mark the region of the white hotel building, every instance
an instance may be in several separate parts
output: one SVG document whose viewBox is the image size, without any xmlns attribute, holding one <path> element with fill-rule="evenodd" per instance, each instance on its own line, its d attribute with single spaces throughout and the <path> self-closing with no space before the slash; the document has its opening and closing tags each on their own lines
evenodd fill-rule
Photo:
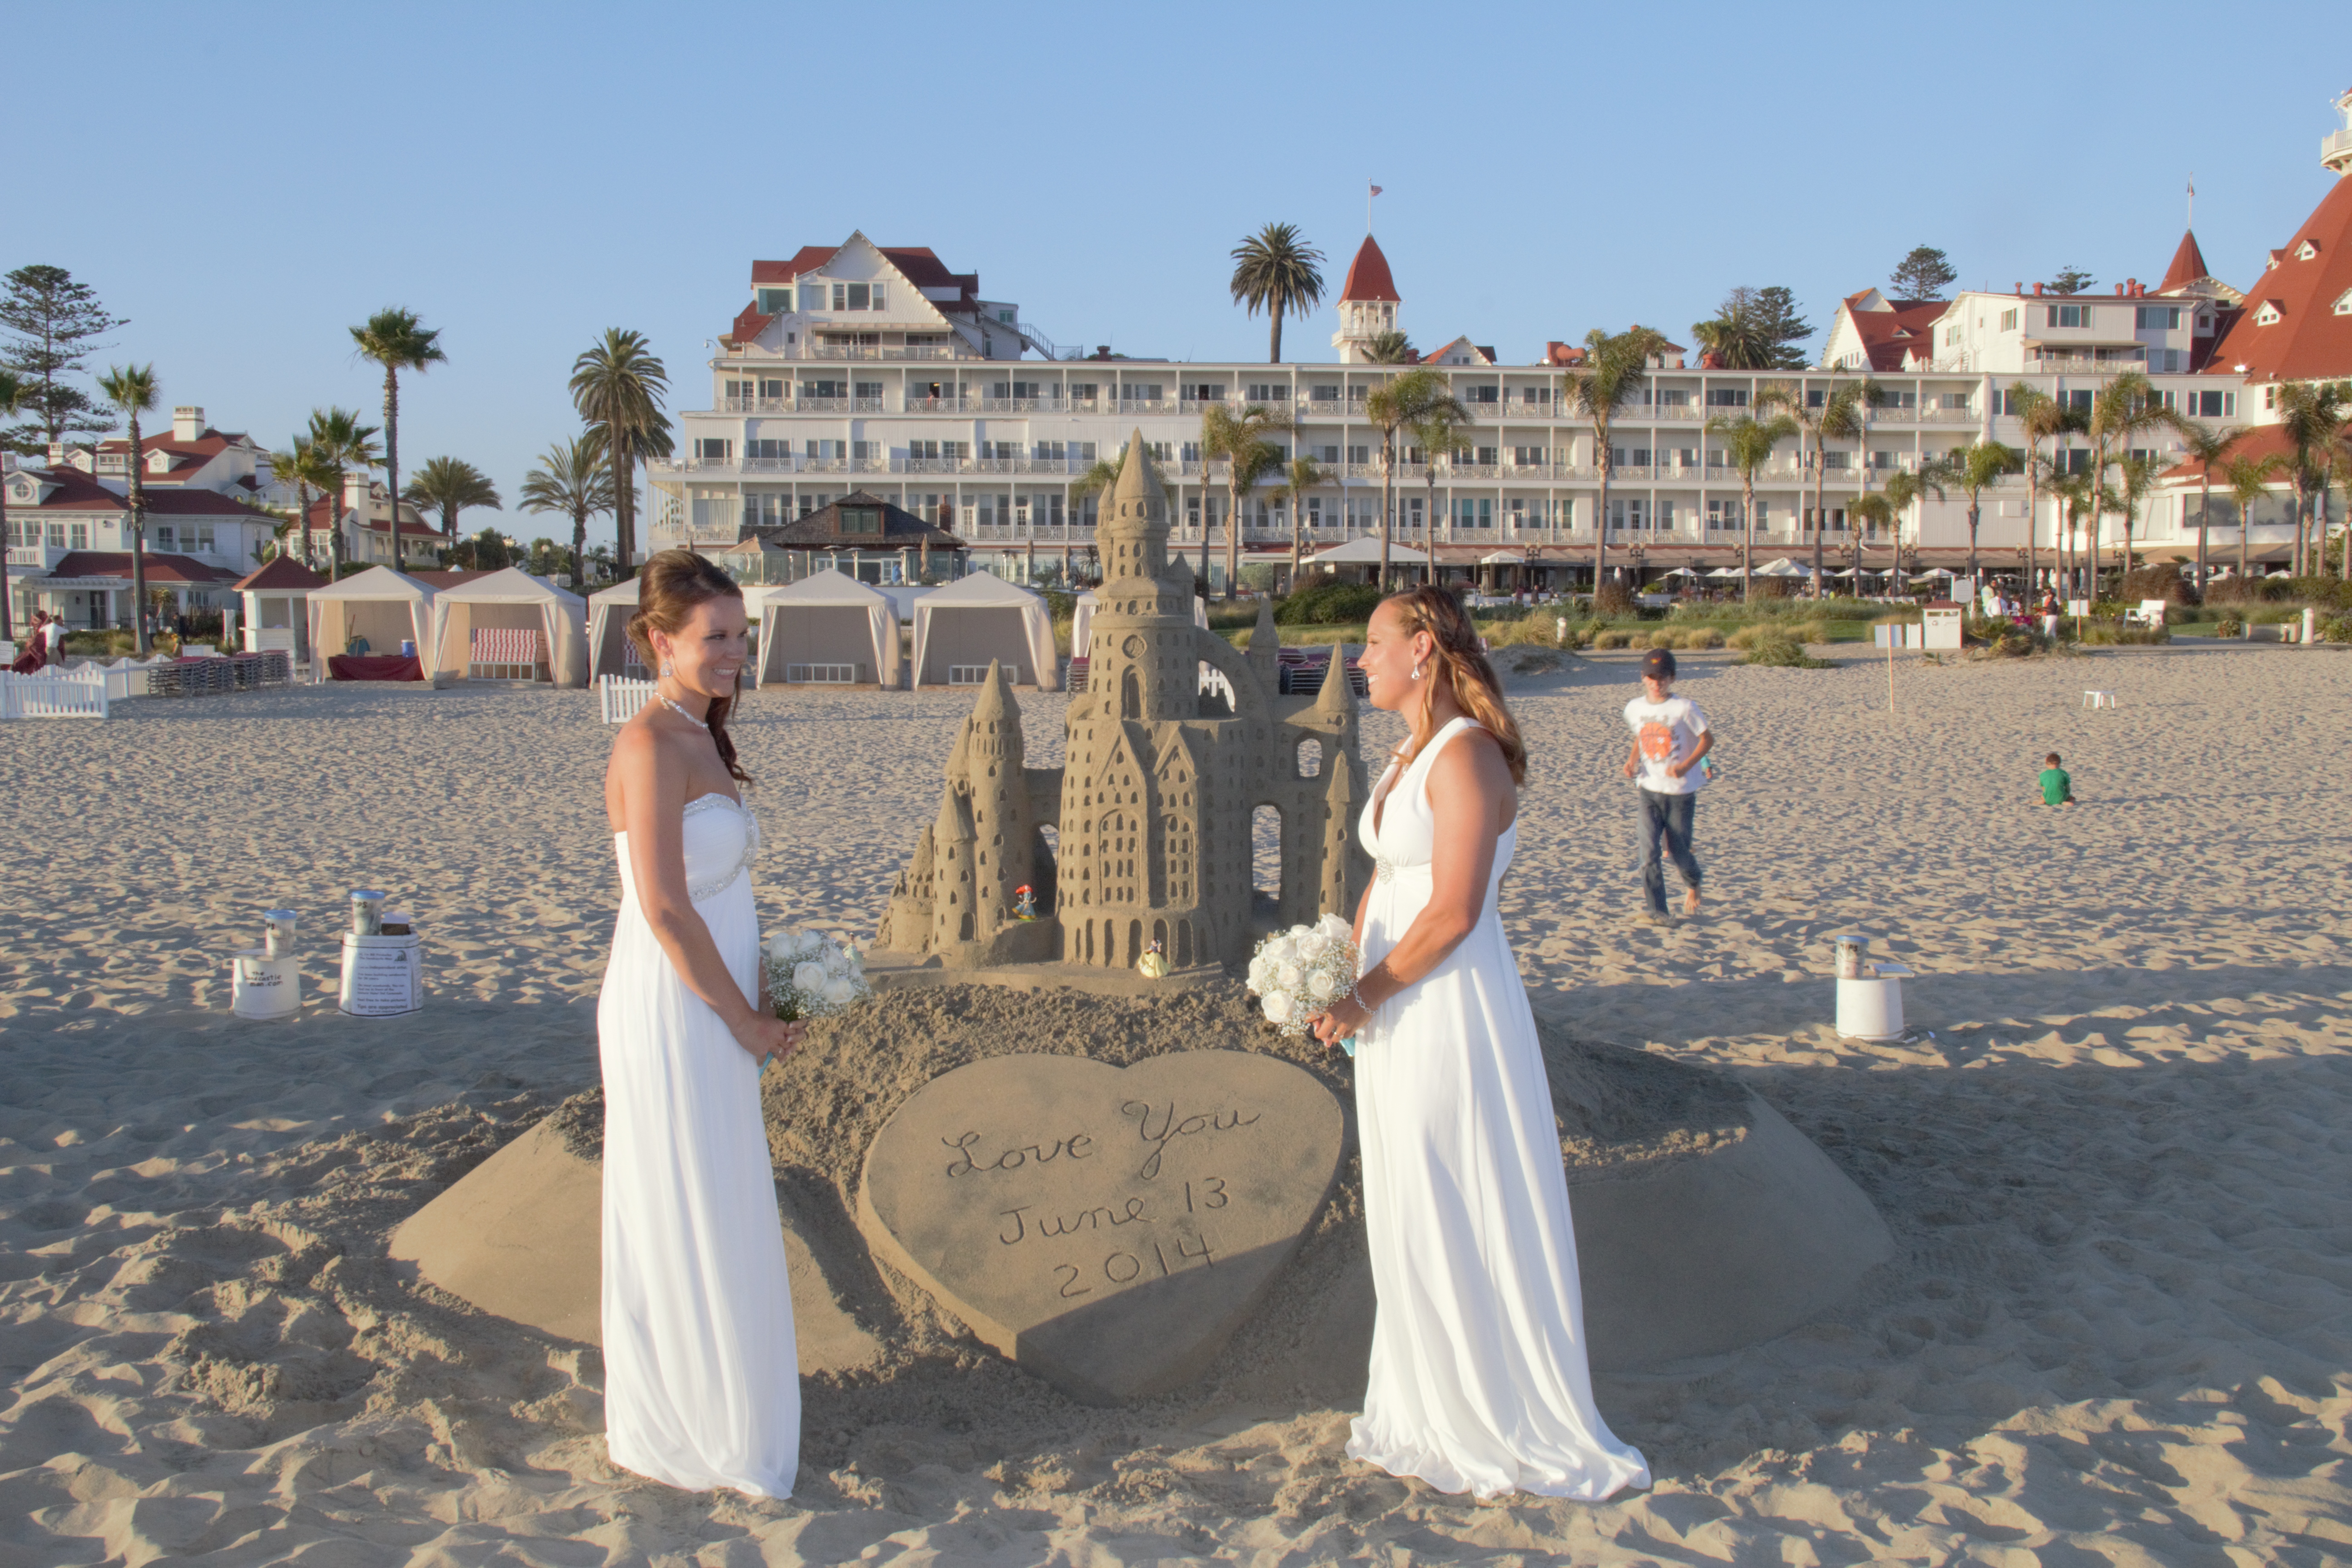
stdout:
<svg viewBox="0 0 2352 1568">
<path fill-rule="evenodd" d="M 654 467 L 646 546 L 717 549 L 862 489 L 954 531 L 972 545 L 973 563 L 1017 578 L 1033 557 L 1044 575 L 1071 552 L 1087 576 L 1095 507 L 1070 486 L 1139 427 L 1171 482 L 1176 548 L 1202 551 L 1212 578 L 1221 577 L 1226 518 L 1223 466 L 1201 460 L 1201 414 L 1212 405 L 1263 404 L 1297 421 L 1285 454 L 1312 457 L 1330 478 L 1304 505 L 1310 549 L 1378 532 L 1380 433 L 1362 416 L 1367 395 L 1397 368 L 1367 363 L 1370 339 L 1399 322 L 1402 302 L 1380 248 L 1368 237 L 1348 269 L 1331 363 L 1182 363 L 1059 351 L 1010 303 L 982 298 L 976 275 L 950 273 L 929 249 L 881 247 L 857 236 L 752 268 L 751 297 L 711 358 L 709 406 L 682 412 L 677 461 Z M 1885 552 L 1898 541 L 1847 528 L 1847 503 L 1896 470 L 1984 438 L 2024 446 L 2007 393 L 2020 382 L 2082 404 L 2122 370 L 2142 370 L 2170 405 L 2216 426 L 2261 423 L 2244 376 L 2215 353 L 2240 317 L 2244 296 L 2209 275 L 2193 237 L 2186 235 L 2161 282 L 2063 298 L 2031 288 L 1911 303 L 1865 290 L 1843 301 L 1817 370 L 1727 372 L 1673 350 L 1615 423 L 1607 533 L 1612 564 L 1718 566 L 1738 560 L 1742 487 L 1705 422 L 1754 409 L 1768 384 L 1793 384 L 1816 403 L 1836 384 L 1868 374 L 1885 394 L 1860 440 L 1830 443 L 1822 463 L 1827 549 Z M 1497 555 L 1524 559 L 1538 584 L 1583 582 L 1591 570 L 1601 473 L 1592 429 L 1564 401 L 1564 380 L 1582 353 L 1557 342 L 1519 364 L 1458 337 L 1421 361 L 1442 368 L 1475 420 L 1464 448 L 1434 458 L 1412 450 L 1394 474 L 1398 541 L 1430 552 L 1452 574 Z M 1811 552 L 1815 473 L 1793 441 L 1780 451 L 1757 483 L 1757 544 L 1771 553 Z M 1918 565 L 1960 564 L 1969 551 L 1965 498 L 1957 491 L 1905 520 L 1899 540 Z M 2193 553 L 2195 487 L 2177 471 L 2134 527 L 2135 542 L 2156 560 Z M 1983 495 L 1979 542 L 1992 566 L 2022 564 L 2027 485 L 2012 478 Z M 1271 481 L 1244 505 L 1244 563 L 1287 565 L 1291 521 Z M 2033 542 L 2048 565 L 2057 508 L 2045 495 Z M 859 563 L 868 578 L 892 578 L 900 563 L 885 556 Z"/>
</svg>

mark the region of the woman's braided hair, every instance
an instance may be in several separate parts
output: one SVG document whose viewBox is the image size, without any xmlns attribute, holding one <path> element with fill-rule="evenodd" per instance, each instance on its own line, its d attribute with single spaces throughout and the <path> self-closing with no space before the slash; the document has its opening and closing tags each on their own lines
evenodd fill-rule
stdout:
<svg viewBox="0 0 2352 1568">
<path fill-rule="evenodd" d="M 1384 602 L 1397 606 L 1405 636 L 1429 632 L 1434 645 L 1433 678 L 1445 680 L 1461 710 L 1496 738 L 1515 784 L 1525 784 L 1527 753 L 1524 740 L 1504 700 L 1499 681 L 1480 646 L 1472 621 L 1453 593 L 1425 585 L 1390 597 Z"/>
<path fill-rule="evenodd" d="M 674 637 L 683 628 L 697 605 L 722 596 L 742 599 L 741 587 L 712 561 L 682 547 L 653 554 L 637 574 L 639 608 L 627 621 L 626 633 L 648 668 L 658 668 L 661 661 L 649 636 L 655 629 Z M 730 776 L 741 783 L 752 782 L 739 762 L 736 748 L 724 725 L 736 700 L 731 696 L 712 700 L 706 716 L 710 736 Z"/>
</svg>

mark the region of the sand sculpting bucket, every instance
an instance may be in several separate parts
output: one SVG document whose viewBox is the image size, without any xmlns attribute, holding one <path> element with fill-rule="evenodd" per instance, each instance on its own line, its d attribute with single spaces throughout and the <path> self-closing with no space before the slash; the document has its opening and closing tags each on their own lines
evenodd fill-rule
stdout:
<svg viewBox="0 0 2352 1568">
<path fill-rule="evenodd" d="M 1866 959 L 1867 936 L 1850 932 L 1832 937 L 1837 987 L 1836 1030 L 1843 1037 L 1868 1040 L 1888 1040 L 1902 1037 L 1906 1028 L 1901 981 L 1913 972 L 1902 964 Z"/>
<path fill-rule="evenodd" d="M 292 952 L 298 917 L 294 910 L 274 910 L 265 912 L 265 942 L 262 948 L 240 951 L 232 957 L 232 1010 L 236 1016 L 261 1020 L 289 1017 L 299 1010 L 300 1000 L 299 963 Z"/>
<path fill-rule="evenodd" d="M 351 927 L 343 935 L 339 1008 L 347 1015 L 368 1017 L 396 1016 L 417 1011 L 422 1005 L 421 941 L 404 916 L 385 913 L 386 893 L 373 889 L 354 889 L 351 894 Z"/>
</svg>

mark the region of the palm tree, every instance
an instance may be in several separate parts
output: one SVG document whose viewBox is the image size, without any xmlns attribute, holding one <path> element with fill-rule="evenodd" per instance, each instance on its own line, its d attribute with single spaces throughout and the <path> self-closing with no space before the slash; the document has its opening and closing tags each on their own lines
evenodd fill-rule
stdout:
<svg viewBox="0 0 2352 1568">
<path fill-rule="evenodd" d="M 1433 400 L 1410 426 L 1414 440 L 1425 453 L 1424 476 L 1426 488 L 1425 514 L 1429 531 L 1425 541 L 1433 549 L 1438 536 L 1434 496 L 1437 458 L 1443 453 L 1451 468 L 1457 455 L 1464 430 L 1473 418 L 1468 410 L 1448 389 L 1443 396 Z M 1451 526 L 1450 519 L 1444 532 L 1450 541 Z"/>
<path fill-rule="evenodd" d="M 306 569 L 310 565 L 309 509 L 310 484 L 308 465 L 310 460 L 305 438 L 298 435 L 286 449 L 271 453 L 268 458 L 273 477 L 278 483 L 292 482 L 297 498 L 291 526 L 299 543 L 299 554 L 296 557 Z"/>
<path fill-rule="evenodd" d="M 502 501 L 492 481 L 471 463 L 453 458 L 439 456 L 422 464 L 409 485 L 405 499 L 421 510 L 438 510 L 445 538 L 454 543 L 457 534 L 457 519 L 464 509 L 474 508 L 502 510 Z"/>
<path fill-rule="evenodd" d="M 1292 544 L 1290 569 L 1291 592 L 1297 592 L 1301 567 L 1303 522 L 1307 495 L 1312 489 L 1327 482 L 1328 477 L 1313 459 L 1299 456 L 1292 459 L 1283 478 L 1281 490 L 1287 500 L 1291 519 Z"/>
<path fill-rule="evenodd" d="M 2133 568 L 2131 542 L 2138 510 L 2153 489 L 2165 465 L 2151 453 L 2128 455 L 2117 467 L 2123 486 L 2118 493 L 2119 510 L 2124 519 L 2121 555 L 2122 573 L 2127 577 Z"/>
<path fill-rule="evenodd" d="M 1202 451 L 1204 464 L 1222 459 L 1228 463 L 1227 571 L 1223 597 L 1234 598 L 1238 578 L 1244 500 L 1267 473 L 1278 470 L 1283 460 L 1281 450 L 1265 437 L 1271 433 L 1295 431 L 1297 421 L 1257 404 L 1248 405 L 1235 414 L 1221 402 L 1209 404 L 1202 420 Z"/>
<path fill-rule="evenodd" d="M 2083 414 L 2042 390 L 2021 382 L 2013 384 L 2008 395 L 2012 414 L 2018 418 L 2027 439 L 2025 473 L 2028 479 L 2029 501 L 2027 516 L 2028 587 L 2030 591 L 2037 573 L 2035 555 L 2041 480 L 2046 468 L 2041 454 L 2042 442 L 2081 430 L 2085 423 Z M 2057 530 L 2053 525 L 2053 551 L 2058 547 Z"/>
<path fill-rule="evenodd" d="M 1270 222 L 1257 234 L 1247 238 L 1230 254 L 1236 264 L 1230 282 L 1233 300 L 1245 303 L 1252 316 L 1264 307 L 1271 317 L 1270 363 L 1280 363 L 1284 314 L 1307 315 L 1319 301 L 1326 285 L 1318 265 L 1325 259 L 1321 252 L 1305 244 L 1295 225 Z"/>
<path fill-rule="evenodd" d="M 647 351 L 647 340 L 639 331 L 608 328 L 600 342 L 576 358 L 569 387 L 582 419 L 605 429 L 604 440 L 614 476 L 618 573 L 627 578 L 636 545 L 635 527 L 635 472 L 639 460 L 667 458 L 675 448 L 668 420 L 661 410 L 667 387 L 664 363 Z"/>
<path fill-rule="evenodd" d="M 585 536 L 589 516 L 614 510 L 614 489 L 600 432 L 592 428 L 580 436 L 551 444 L 538 467 L 527 473 L 520 497 L 522 510 L 566 515 L 572 520 L 572 565 L 574 588 L 585 585 Z"/>
<path fill-rule="evenodd" d="M 1799 434 L 1797 423 L 1784 416 L 1760 421 L 1749 414 L 1735 419 L 1709 418 L 1704 428 L 1706 434 L 1721 437 L 1725 443 L 1724 451 L 1730 463 L 1740 474 L 1742 499 L 1742 531 L 1741 552 L 1743 602 L 1752 597 L 1752 584 L 1756 475 L 1769 461 L 1780 443 Z"/>
<path fill-rule="evenodd" d="M 128 482 L 129 526 L 132 542 L 132 580 L 135 649 L 142 658 L 150 652 L 146 618 L 143 462 L 140 416 L 155 408 L 160 393 L 152 363 L 145 365 L 114 366 L 97 383 L 108 400 L 125 414 L 128 423 Z"/>
<path fill-rule="evenodd" d="M 1814 478 L 1812 594 L 1818 599 L 1822 595 L 1827 517 L 1825 506 L 1825 444 L 1828 439 L 1856 439 L 1863 434 L 1862 407 L 1880 405 L 1885 396 L 1874 380 L 1832 382 L 1818 407 L 1812 405 L 1800 381 L 1773 381 L 1757 395 L 1759 407 L 1778 406 L 1799 426 L 1802 446 L 1811 447 Z"/>
<path fill-rule="evenodd" d="M 2095 397 L 2085 428 L 2093 442 L 2091 476 L 2092 531 L 2091 571 L 2096 582 L 2096 538 L 2104 512 L 2114 510 L 2111 492 L 2105 488 L 2105 472 L 2134 440 L 2159 428 L 2179 428 L 2187 421 L 2158 400 L 2146 374 L 2130 370 L 2120 374 Z"/>
<path fill-rule="evenodd" d="M 1366 345 L 1366 357 L 1370 363 L 1390 364 L 1412 363 L 1418 357 L 1406 334 L 1394 328 L 1377 333 Z"/>
<path fill-rule="evenodd" d="M 399 501 L 401 498 L 397 454 L 398 373 L 404 369 L 423 374 L 434 363 L 446 363 L 446 355 L 437 344 L 438 331 L 425 329 L 415 311 L 394 306 L 375 312 L 364 324 L 349 329 L 361 356 L 382 365 L 384 372 L 383 410 L 385 444 L 383 464 L 387 473 L 387 491 L 391 499 L 391 557 L 395 571 L 403 564 Z"/>
<path fill-rule="evenodd" d="M 2287 459 L 2281 454 L 2273 454 L 2258 458 L 2243 455 L 2225 459 L 2222 468 L 2223 477 L 2238 509 L 2240 539 L 2238 575 L 2242 582 L 2251 571 L 2250 546 L 2252 506 L 2267 495 L 2271 481 Z"/>
<path fill-rule="evenodd" d="M 1941 458 L 1930 458 L 1916 469 L 1896 469 L 1888 478 L 1884 493 L 1893 525 L 1890 531 L 1891 564 L 1899 572 L 1900 561 L 1900 526 L 1902 515 L 1932 493 L 1938 501 L 1947 500 L 1945 482 L 1953 477 L 1949 464 Z"/>
<path fill-rule="evenodd" d="M 7 573 L 7 530 L 5 487 L 0 487 L 0 641 L 14 642 Z M 13 417 L 28 401 L 28 386 L 12 371 L 0 367 L 0 418 Z"/>
<path fill-rule="evenodd" d="M 2087 514 L 2093 519 L 2092 550 L 2095 551 L 2095 518 L 2101 498 L 2095 491 L 2094 477 L 2086 470 L 2076 470 L 2053 476 L 2049 488 L 2059 501 L 2063 539 L 2063 547 L 2069 560 L 2062 569 L 2062 581 L 2066 586 L 2066 598 L 2095 596 L 2087 587 L 2078 595 L 2073 577 L 2073 560 L 2080 557 L 2074 545 L 2074 536 Z"/>
<path fill-rule="evenodd" d="M 1563 391 L 1578 416 L 1591 423 L 1600 479 L 1595 523 L 1594 592 L 1599 593 L 1603 580 L 1610 486 L 1614 466 L 1610 437 L 1614 417 L 1640 391 L 1652 358 L 1661 353 L 1666 340 L 1654 330 L 1634 325 L 1623 333 L 1612 335 L 1598 328 L 1587 333 L 1585 366 L 1569 373 Z"/>
<path fill-rule="evenodd" d="M 1399 431 L 1408 431 L 1437 399 L 1452 397 L 1446 380 L 1433 369 L 1422 367 L 1409 370 L 1374 389 L 1366 400 L 1364 417 L 1381 431 L 1381 458 L 1382 489 L 1379 582 L 1384 593 L 1391 586 L 1391 558 L 1394 515 L 1393 476 Z"/>
<path fill-rule="evenodd" d="M 339 574 L 341 563 L 341 517 L 348 471 L 355 467 L 363 473 L 381 463 L 381 454 L 374 443 L 377 428 L 361 424 L 358 411 L 331 406 L 315 410 L 298 448 L 307 447 L 311 482 L 327 490 L 330 536 L 330 575 Z M 401 563 L 395 555 L 392 569 L 399 571 Z"/>
<path fill-rule="evenodd" d="M 2198 550 L 2194 580 L 2199 594 L 2202 595 L 2208 577 L 2208 517 L 2214 467 L 2245 433 L 2246 426 L 2235 426 L 2218 431 L 2194 421 L 2185 421 L 2179 428 L 2187 455 L 2199 464 L 2200 476 L 2200 500 L 2198 527 Z"/>
<path fill-rule="evenodd" d="M 2306 545 L 2314 488 L 2317 488 L 2323 514 L 2325 502 L 2322 455 L 2336 444 L 2352 411 L 2352 383 L 2290 382 L 2278 387 L 2279 422 L 2293 453 L 2288 473 L 2295 493 L 2295 509 L 2292 571 L 2297 577 L 2308 574 L 2312 556 Z M 2319 557 L 2324 561 L 2324 521 Z"/>
<path fill-rule="evenodd" d="M 1997 441 L 1982 440 L 1951 453 L 1945 459 L 1952 483 L 1966 493 L 1969 549 L 1969 574 L 1973 579 L 1979 572 L 1979 537 L 1981 491 L 1997 484 L 2005 476 L 2021 471 L 2023 457 L 2015 449 Z"/>
</svg>

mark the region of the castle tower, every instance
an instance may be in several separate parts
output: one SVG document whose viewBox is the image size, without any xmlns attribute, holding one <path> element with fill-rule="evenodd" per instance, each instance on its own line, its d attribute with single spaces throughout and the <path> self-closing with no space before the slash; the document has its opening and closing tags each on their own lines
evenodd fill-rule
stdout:
<svg viewBox="0 0 2352 1568">
<path fill-rule="evenodd" d="M 1369 233 L 1350 264 L 1338 306 L 1340 326 L 1330 341 L 1343 363 L 1370 363 L 1371 343 L 1381 333 L 1395 329 L 1402 302 L 1384 256 Z"/>
<path fill-rule="evenodd" d="M 1359 793 L 1359 763 L 1354 762 L 1358 734 L 1358 711 L 1346 669 L 1346 643 L 1334 647 L 1330 665 L 1314 708 L 1315 716 L 1329 725 L 1321 812 L 1318 874 L 1313 910 L 1301 910 L 1295 918 L 1301 922 L 1331 912 L 1353 920 L 1356 899 L 1361 890 L 1363 853 L 1357 837 L 1357 815 L 1364 801 Z"/>
</svg>

